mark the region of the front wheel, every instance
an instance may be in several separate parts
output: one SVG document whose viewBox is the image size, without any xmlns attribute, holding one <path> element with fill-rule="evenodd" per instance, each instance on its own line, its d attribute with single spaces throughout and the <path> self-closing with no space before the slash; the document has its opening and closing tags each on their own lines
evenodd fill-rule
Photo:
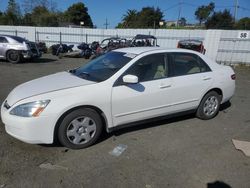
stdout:
<svg viewBox="0 0 250 188">
<path fill-rule="evenodd" d="M 197 110 L 196 115 L 199 118 L 205 120 L 211 119 L 215 117 L 218 114 L 220 106 L 221 101 L 221 97 L 217 92 L 213 91 L 212 91 L 208 93 L 203 97 L 203 98 Z"/>
<path fill-rule="evenodd" d="M 58 138 L 61 144 L 65 146 L 66 147 L 73 149 L 80 149 L 85 148 L 95 143 L 101 134 L 103 125 L 102 126 L 102 121 L 100 115 L 94 110 L 87 108 L 83 109 L 79 109 L 72 112 L 67 115 L 66 115 L 58 129 Z"/>
</svg>

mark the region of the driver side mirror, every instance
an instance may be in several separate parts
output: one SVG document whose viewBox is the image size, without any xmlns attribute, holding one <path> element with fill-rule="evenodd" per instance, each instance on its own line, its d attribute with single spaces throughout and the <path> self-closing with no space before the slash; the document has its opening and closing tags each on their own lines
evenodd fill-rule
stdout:
<svg viewBox="0 0 250 188">
<path fill-rule="evenodd" d="M 130 84 L 134 84 L 138 83 L 138 77 L 134 75 L 126 75 L 124 76 L 123 77 L 123 82 L 126 83 Z"/>
</svg>

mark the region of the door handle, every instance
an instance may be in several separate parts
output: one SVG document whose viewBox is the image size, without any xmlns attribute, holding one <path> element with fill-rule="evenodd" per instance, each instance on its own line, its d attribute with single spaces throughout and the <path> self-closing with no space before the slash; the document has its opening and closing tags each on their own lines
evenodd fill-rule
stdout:
<svg viewBox="0 0 250 188">
<path fill-rule="evenodd" d="M 204 81 L 209 80 L 211 80 L 213 78 L 207 76 L 203 77 L 203 79 Z"/>
<path fill-rule="evenodd" d="M 158 87 L 161 89 L 167 88 L 171 87 L 171 84 L 163 84 Z"/>
</svg>

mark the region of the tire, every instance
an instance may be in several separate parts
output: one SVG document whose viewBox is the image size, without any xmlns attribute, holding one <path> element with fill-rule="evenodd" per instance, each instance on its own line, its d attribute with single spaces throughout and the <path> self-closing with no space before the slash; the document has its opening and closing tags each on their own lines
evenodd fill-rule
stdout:
<svg viewBox="0 0 250 188">
<path fill-rule="evenodd" d="M 82 149 L 92 145 L 97 141 L 102 132 L 103 127 L 102 120 L 100 116 L 95 110 L 87 108 L 83 109 L 78 109 L 72 112 L 65 116 L 60 125 L 58 131 L 58 139 L 61 144 L 66 147 L 72 149 Z"/>
<path fill-rule="evenodd" d="M 216 92 L 215 91 L 211 91 L 205 95 L 201 101 L 196 113 L 196 116 L 201 119 L 204 120 L 208 120 L 213 118 L 218 114 L 220 106 L 221 100 L 222 97 Z"/>
<path fill-rule="evenodd" d="M 22 57 L 19 51 L 13 50 L 9 50 L 6 55 L 6 58 L 8 62 L 13 63 L 17 63 L 21 62 L 22 58 Z"/>
</svg>

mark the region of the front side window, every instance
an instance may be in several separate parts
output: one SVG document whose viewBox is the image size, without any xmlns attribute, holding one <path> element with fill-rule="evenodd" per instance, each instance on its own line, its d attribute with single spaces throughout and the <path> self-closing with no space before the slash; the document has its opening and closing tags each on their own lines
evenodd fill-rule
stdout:
<svg viewBox="0 0 250 188">
<path fill-rule="evenodd" d="M 132 59 L 135 55 L 133 54 L 128 54 L 120 52 L 109 52 L 91 61 L 87 64 L 77 69 L 69 71 L 73 74 L 81 78 L 97 82 L 100 82 L 105 80 L 111 77 Z"/>
<path fill-rule="evenodd" d="M 8 43 L 7 39 L 4 37 L 0 37 L 0 43 Z"/>
<path fill-rule="evenodd" d="M 208 67 L 208 66 L 200 57 L 195 54 L 187 53 L 169 53 L 169 58 L 171 62 L 172 67 L 171 76 L 177 76 L 193 74 L 198 73 L 207 72 L 212 70 Z"/>
<path fill-rule="evenodd" d="M 161 53 L 162 54 L 153 54 L 143 57 L 140 59 L 127 70 L 125 74 L 129 74 L 134 75 L 138 77 L 139 82 L 143 82 L 152 80 L 164 78 L 168 76 L 168 67 L 165 54 Z"/>
</svg>

